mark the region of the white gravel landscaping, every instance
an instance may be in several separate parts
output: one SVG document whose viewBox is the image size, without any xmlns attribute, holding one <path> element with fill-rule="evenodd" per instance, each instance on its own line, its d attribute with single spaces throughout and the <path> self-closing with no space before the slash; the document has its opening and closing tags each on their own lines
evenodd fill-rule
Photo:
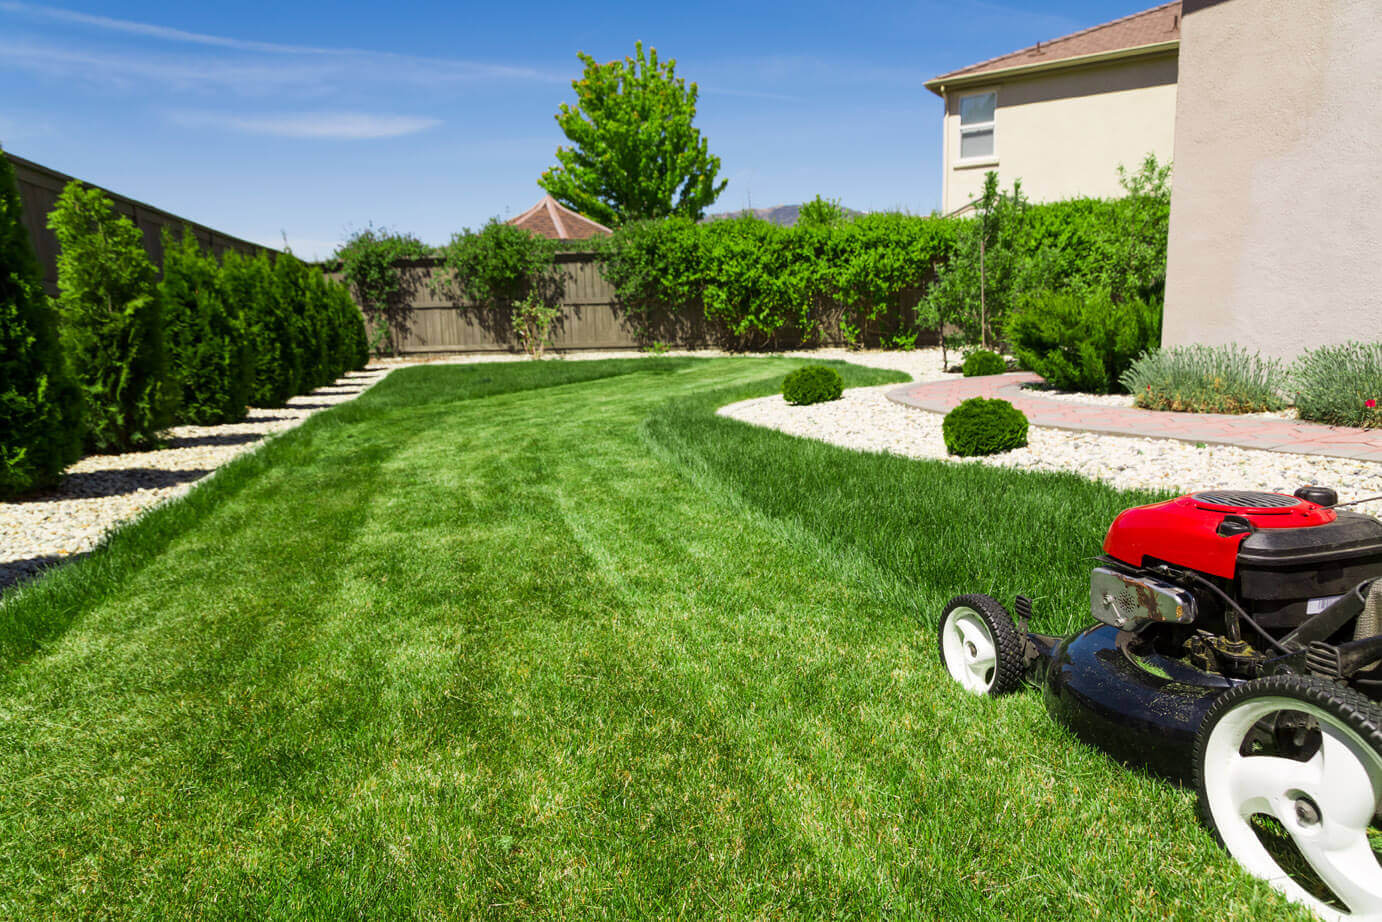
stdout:
<svg viewBox="0 0 1382 922">
<path fill-rule="evenodd" d="M 1184 491 L 1215 488 L 1252 489 L 1290 493 L 1307 482 L 1335 487 L 1342 500 L 1382 494 L 1382 464 L 1349 459 L 1209 445 L 1204 447 L 1170 440 L 1101 435 L 1032 427 L 1027 448 L 981 459 L 948 458 L 941 433 L 942 415 L 894 403 L 884 395 L 896 385 L 847 389 L 840 400 L 803 407 L 790 406 L 779 395 L 740 402 L 720 409 L 723 416 L 860 451 L 885 452 L 912 458 L 944 459 L 959 463 L 979 463 L 1030 470 L 1070 471 L 1120 487 Z M 922 371 L 939 367 L 939 360 L 926 361 L 925 350 L 910 354 Z M 1382 516 L 1382 500 L 1356 506 L 1358 510 Z M 928 380 L 948 376 L 933 371 L 925 373 Z"/>
<path fill-rule="evenodd" d="M 164 449 L 115 455 L 91 455 L 71 466 L 54 492 L 16 501 L 0 503 L 0 590 L 37 570 L 91 550 L 108 530 L 190 490 L 193 485 L 233 458 L 254 448 L 267 437 L 294 427 L 316 412 L 357 397 L 393 369 L 373 365 L 364 371 L 351 373 L 334 384 L 291 399 L 286 407 L 274 409 L 252 408 L 244 421 L 217 426 L 182 426 L 171 429 Z"/>
</svg>

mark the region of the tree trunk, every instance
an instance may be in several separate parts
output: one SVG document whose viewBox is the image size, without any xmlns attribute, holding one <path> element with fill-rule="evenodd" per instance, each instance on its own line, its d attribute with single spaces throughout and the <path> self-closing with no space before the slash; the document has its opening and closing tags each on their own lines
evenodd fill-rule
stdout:
<svg viewBox="0 0 1382 922">
<path fill-rule="evenodd" d="M 981 348 L 988 349 L 986 335 L 987 330 L 986 323 L 986 285 L 985 262 L 985 234 L 981 231 L 980 242 L 980 298 L 981 302 L 980 313 L 980 326 Z"/>
</svg>

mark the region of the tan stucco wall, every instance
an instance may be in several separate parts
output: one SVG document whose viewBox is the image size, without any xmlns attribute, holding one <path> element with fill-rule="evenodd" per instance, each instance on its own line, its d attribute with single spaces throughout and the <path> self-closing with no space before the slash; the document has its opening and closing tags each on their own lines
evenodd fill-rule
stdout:
<svg viewBox="0 0 1382 922">
<path fill-rule="evenodd" d="M 1134 171 L 1149 151 L 1168 161 L 1172 152 L 1177 88 L 1177 61 L 1173 52 L 1156 57 L 1104 64 L 1045 76 L 1031 76 L 995 85 L 948 89 L 944 131 L 943 211 L 953 211 L 981 192 L 986 171 L 996 170 L 1004 189 L 1020 178 L 1029 200 L 1036 202 L 1083 196 L 1107 197 L 1123 194 L 1116 175 L 1119 163 Z M 996 88 L 998 93 L 995 117 L 995 165 L 984 163 L 973 166 L 959 166 L 959 97 Z"/>
<path fill-rule="evenodd" d="M 1163 344 L 1234 343 L 1285 359 L 1316 345 L 1355 339 L 1382 340 L 1382 32 L 1376 0 L 1281 0 L 1269 3 L 1232 0 L 1210 4 L 1186 0 L 1182 28 L 1181 67 Z"/>
</svg>

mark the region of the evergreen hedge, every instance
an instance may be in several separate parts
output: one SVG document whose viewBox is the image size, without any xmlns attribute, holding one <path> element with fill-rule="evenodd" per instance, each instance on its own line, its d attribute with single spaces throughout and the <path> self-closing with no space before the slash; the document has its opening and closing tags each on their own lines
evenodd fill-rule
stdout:
<svg viewBox="0 0 1382 922">
<path fill-rule="evenodd" d="M 246 415 L 255 369 L 239 303 L 229 298 L 220 267 L 213 256 L 203 252 L 190 229 L 178 240 L 165 230 L 163 275 L 159 285 L 170 376 L 180 396 L 177 422 L 199 425 L 213 425 L 240 420 Z"/>
<path fill-rule="evenodd" d="M 75 179 L 65 187 L 47 221 L 62 246 L 58 259 L 60 333 L 63 350 L 81 388 L 86 406 L 88 448 L 98 452 L 120 452 L 155 446 L 160 432 L 172 422 L 178 394 L 168 378 L 160 303 L 157 293 L 156 273 L 145 252 L 141 233 L 129 219 L 115 214 L 109 201 L 99 189 L 88 189 Z"/>
<path fill-rule="evenodd" d="M 1064 390 L 1103 394 L 1122 390 L 1120 379 L 1141 353 L 1158 347 L 1161 329 L 1161 305 L 1133 298 L 1115 302 L 1106 290 L 1087 292 L 1043 292 L 1027 299 L 1007 319 L 1004 331 L 1021 366 L 1041 375 L 1049 384 Z"/>
<path fill-rule="evenodd" d="M 81 394 L 68 373 L 59 344 L 56 314 L 42 286 L 41 274 L 22 216 L 18 189 L 10 163 L 0 151 L 0 497 L 11 497 L 54 485 L 65 467 L 80 457 L 82 444 Z"/>
</svg>

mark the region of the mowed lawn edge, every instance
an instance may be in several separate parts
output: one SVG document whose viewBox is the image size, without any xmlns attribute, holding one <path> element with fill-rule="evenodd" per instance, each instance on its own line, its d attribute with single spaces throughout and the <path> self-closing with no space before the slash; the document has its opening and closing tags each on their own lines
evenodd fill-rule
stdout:
<svg viewBox="0 0 1382 922">
<path fill-rule="evenodd" d="M 937 603 L 957 591 L 1034 592 L 1042 628 L 1083 623 L 1073 607 L 1109 512 L 1138 498 L 1072 478 L 854 453 L 715 417 L 718 404 L 770 392 L 796 360 L 632 360 L 623 362 L 409 369 L 270 445 L 280 452 L 126 571 L 94 570 L 113 584 L 67 600 L 73 616 L 0 677 L 0 735 L 11 771 L 0 783 L 0 857 L 11 911 L 52 915 L 327 918 L 757 916 L 806 918 L 1257 917 L 1292 913 L 1265 887 L 1246 878 L 1195 823 L 1190 796 L 1087 751 L 1047 720 L 1034 694 L 998 702 L 958 697 L 934 662 Z M 159 654 L 158 643 L 184 644 L 188 631 L 204 633 L 179 661 Z M 887 373 L 844 367 L 848 386 L 889 380 Z M 248 563 L 213 559 L 218 542 L 259 555 Z M 119 595 L 164 602 L 146 613 Z M 262 533 L 301 518 L 301 533 Z M 103 658 L 139 666 L 112 676 Z"/>
<path fill-rule="evenodd" d="M 342 429 L 373 412 L 408 400 L 377 384 L 357 399 L 313 415 L 293 429 L 272 435 L 256 448 L 217 468 L 186 494 L 162 504 L 111 530 L 90 553 L 63 563 L 0 593 L 0 676 L 59 636 L 85 608 L 97 603 L 124 579 L 157 561 L 160 552 L 259 476 L 300 459 L 304 444 L 320 434 Z M 651 362 L 651 371 L 682 359 L 631 359 L 584 362 L 514 363 L 501 378 L 480 374 L 472 387 L 449 398 L 457 400 L 481 399 L 498 394 L 559 386 L 627 374 Z M 410 370 L 402 367 L 390 373 L 381 384 Z"/>
</svg>

